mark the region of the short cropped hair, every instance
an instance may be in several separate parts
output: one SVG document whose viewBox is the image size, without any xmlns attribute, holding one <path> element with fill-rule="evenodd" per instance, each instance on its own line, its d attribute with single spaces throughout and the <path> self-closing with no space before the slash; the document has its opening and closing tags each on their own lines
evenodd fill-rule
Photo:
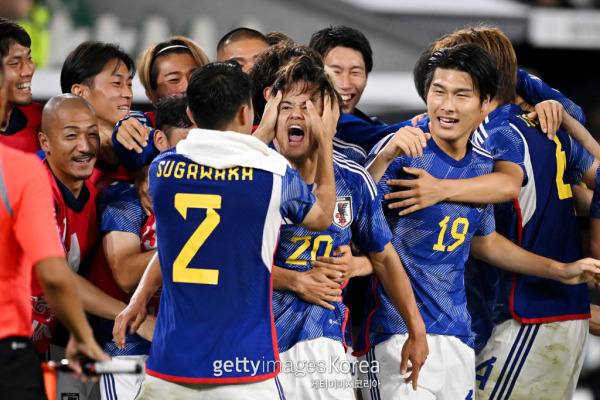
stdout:
<svg viewBox="0 0 600 400">
<path fill-rule="evenodd" d="M 147 92 L 152 94 L 157 88 L 158 69 L 155 64 L 156 58 L 172 54 L 190 54 L 199 67 L 210 62 L 209 58 L 205 51 L 197 44 L 192 40 L 188 38 L 180 36 L 173 36 L 166 41 L 153 44 L 141 53 L 137 60 L 140 81 Z"/>
<path fill-rule="evenodd" d="M 111 60 L 115 59 L 119 60 L 116 69 L 123 62 L 131 75 L 135 75 L 135 65 L 133 59 L 116 44 L 94 41 L 84 41 L 68 55 L 62 67 L 60 80 L 62 92 L 67 93 L 71 92 L 72 86 L 76 84 L 84 84 L 89 87 L 93 87 L 94 79 Z"/>
<path fill-rule="evenodd" d="M 269 48 L 264 52 L 260 54 L 255 64 L 249 73 L 252 80 L 252 95 L 253 105 L 256 113 L 260 115 L 263 113 L 266 103 L 263 94 L 265 88 L 273 85 L 277 79 L 277 75 L 281 67 L 295 59 L 305 56 L 311 58 L 313 62 L 323 68 L 323 62 L 320 54 L 308 46 L 284 42 Z"/>
<path fill-rule="evenodd" d="M 469 74 L 472 80 L 474 87 L 478 90 L 481 104 L 489 97 L 490 100 L 494 98 L 498 92 L 499 76 L 493 58 L 489 53 L 478 46 L 467 44 L 463 44 L 449 48 L 443 48 L 434 52 L 428 61 L 425 76 L 424 88 L 426 93 L 430 90 L 434 74 L 437 69 L 444 69 L 461 71 Z"/>
<path fill-rule="evenodd" d="M 345 47 L 353 49 L 361 53 L 364 61 L 367 74 L 371 72 L 373 65 L 373 53 L 369 41 L 363 33 L 356 29 L 343 25 L 335 27 L 331 26 L 315 32 L 310 39 L 309 46 L 321 54 L 322 57 L 325 57 L 328 51 L 336 47 Z"/>
<path fill-rule="evenodd" d="M 240 27 L 226 33 L 220 40 L 217 45 L 217 53 L 225 46 L 230 43 L 233 43 L 241 40 L 256 39 L 264 41 L 268 45 L 268 40 L 266 36 L 262 33 L 254 29 L 244 27 Z"/>
<path fill-rule="evenodd" d="M 188 104 L 186 97 L 169 97 L 161 99 L 157 104 L 156 109 L 156 118 L 155 127 L 164 132 L 170 141 L 170 129 L 175 128 L 190 128 L 193 126 L 193 122 L 189 118 L 186 111 Z"/>
<path fill-rule="evenodd" d="M 0 52 L 3 58 L 9 53 L 10 44 L 17 43 L 25 47 L 30 48 L 31 46 L 31 39 L 28 33 L 19 25 L 5 18 L 0 17 Z"/>
<path fill-rule="evenodd" d="M 209 63 L 197 69 L 190 79 L 187 90 L 188 105 L 194 121 L 199 128 L 217 130 L 221 130 L 233 121 L 240 107 L 251 104 L 251 86 L 249 76 L 243 72 L 239 64 L 231 61 Z"/>
</svg>

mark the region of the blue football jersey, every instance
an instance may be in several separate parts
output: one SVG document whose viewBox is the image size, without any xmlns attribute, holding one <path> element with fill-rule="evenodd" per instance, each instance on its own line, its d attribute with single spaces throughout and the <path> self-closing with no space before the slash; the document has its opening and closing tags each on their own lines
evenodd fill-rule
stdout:
<svg viewBox="0 0 600 400">
<path fill-rule="evenodd" d="M 98 211 L 101 234 L 113 231 L 127 232 L 139 235 L 144 224 L 148 217 L 142 210 L 134 185 L 128 182 L 117 181 L 103 188 L 98 197 Z M 151 343 L 136 334 L 126 336 L 126 345 L 124 349 L 118 349 L 113 340 L 113 334 L 114 320 L 101 319 L 96 335 L 104 346 L 104 351 L 111 356 L 140 355 L 145 355 L 149 354 Z M 117 284 L 113 282 L 93 282 L 99 286 Z M 114 281 L 112 276 L 103 275 L 103 279 Z"/>
<path fill-rule="evenodd" d="M 334 153 L 334 169 L 337 197 L 332 224 L 325 232 L 315 232 L 309 231 L 285 219 L 280 232 L 280 240 L 275 256 L 275 265 L 297 271 L 305 271 L 312 268 L 310 262 L 320 256 L 330 256 L 339 245 L 349 245 L 351 240 L 360 251 L 367 253 L 379 253 L 391 239 L 391 233 L 385 220 L 381 207 L 381 201 L 374 182 L 364 168 L 341 155 Z M 275 290 L 273 294 L 273 309 L 280 352 L 286 351 L 300 341 L 320 337 L 327 337 L 344 342 L 344 330 L 347 320 L 347 310 L 343 303 L 334 303 L 335 310 L 329 310 L 302 300 L 295 293 Z"/>
<path fill-rule="evenodd" d="M 262 380 L 274 377 L 279 371 L 277 344 L 272 311 L 272 288 L 271 271 L 278 233 L 283 218 L 299 224 L 306 216 L 316 200 L 296 170 L 288 167 L 284 176 L 256 168 L 240 167 L 217 169 L 197 164 L 172 149 L 154 159 L 149 172 L 149 184 L 156 220 L 158 252 L 163 278 L 163 286 L 156 328 L 146 370 L 148 374 L 172 381 L 202 383 L 232 383 Z"/>
<path fill-rule="evenodd" d="M 466 308 L 466 299 L 464 283 L 464 265 L 469 253 L 471 239 L 475 235 L 486 236 L 494 231 L 493 211 L 491 206 L 443 202 L 402 217 L 398 216 L 398 210 L 389 210 L 384 201 L 384 212 L 393 234 L 392 242 L 401 259 L 411 282 L 417 303 L 428 333 L 455 336 L 468 345 L 473 346 L 469 315 Z M 396 158 L 390 165 L 379 183 L 380 190 L 385 194 L 398 189 L 387 186 L 386 179 L 409 179 L 413 177 L 403 172 L 402 167 L 414 167 L 423 169 L 436 178 L 445 179 L 463 179 L 475 177 L 491 172 L 493 164 L 490 154 L 470 148 L 464 158 L 457 161 L 441 150 L 432 138 L 427 143 L 423 156 L 415 158 L 404 156 Z M 371 347 L 386 340 L 394 334 L 408 332 L 405 324 L 394 307 L 378 279 L 374 275 L 367 299 L 365 322 L 357 346 L 357 354 L 363 354 Z M 371 161 L 392 137 L 392 135 L 374 147 L 366 162 Z"/>
<path fill-rule="evenodd" d="M 580 182 L 582 175 L 593 165 L 594 157 L 562 130 L 558 131 L 554 141 L 550 141 L 539 127 L 539 122 L 529 119 L 518 105 L 510 104 L 498 108 L 489 115 L 473 135 L 473 141 L 493 155 L 501 154 L 505 160 L 517 157 L 517 162 L 527 173 L 517 201 L 499 204 L 494 207 L 497 231 L 530 252 L 562 262 L 572 262 L 582 257 L 579 231 L 575 215 L 571 185 Z M 557 281 L 530 276 L 503 272 L 497 308 L 494 314 L 496 321 L 513 318 L 522 323 L 539 323 L 566 320 L 589 318 L 589 299 L 586 285 L 566 285 Z M 506 136 L 517 142 L 506 145 Z M 509 150 L 517 147 L 519 151 Z"/>
</svg>

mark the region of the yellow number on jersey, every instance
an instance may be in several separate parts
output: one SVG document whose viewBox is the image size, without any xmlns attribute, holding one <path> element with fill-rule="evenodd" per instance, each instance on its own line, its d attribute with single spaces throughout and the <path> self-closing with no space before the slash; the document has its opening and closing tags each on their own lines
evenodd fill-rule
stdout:
<svg viewBox="0 0 600 400">
<path fill-rule="evenodd" d="M 567 163 L 566 160 L 566 155 L 564 151 L 562 151 L 562 145 L 557 136 L 555 134 L 554 139 L 555 144 L 556 142 L 556 152 L 557 168 L 556 181 L 559 199 L 566 199 L 572 197 L 572 190 L 570 185 L 564 183 L 564 175 L 566 168 Z"/>
<path fill-rule="evenodd" d="M 438 237 L 438 242 L 434 244 L 433 249 L 439 251 L 453 251 L 461 244 L 465 241 L 467 231 L 468 231 L 469 222 L 468 219 L 461 217 L 457 218 L 453 223 L 451 229 L 451 235 L 456 241 L 451 245 L 446 248 L 443 244 L 444 238 L 450 218 L 451 217 L 447 216 L 438 224 L 441 228 L 440 233 Z M 459 226 L 461 226 L 460 233 L 459 230 Z"/>
<path fill-rule="evenodd" d="M 207 211 L 206 219 L 201 223 L 183 247 L 173 264 L 173 282 L 204 284 L 218 284 L 218 279 L 219 271 L 212 269 L 205 269 L 187 268 L 189 264 L 200 248 L 204 243 L 220 222 L 220 216 L 214 209 L 221 209 L 221 196 L 217 195 L 194 194 L 184 193 L 177 193 L 175 196 L 175 207 L 186 220 L 188 208 L 205 208 Z"/>
<path fill-rule="evenodd" d="M 307 264 L 307 260 L 298 260 L 299 257 L 310 247 L 311 243 L 311 236 L 304 236 L 302 237 L 294 237 L 290 240 L 294 243 L 301 241 L 302 242 L 295 252 L 286 260 L 286 263 L 294 265 L 301 265 L 303 266 Z M 332 249 L 333 242 L 333 238 L 328 235 L 319 235 L 314 240 L 311 252 L 311 260 L 316 260 L 316 254 L 322 242 L 326 242 L 327 244 L 324 254 L 325 257 L 330 257 Z"/>
</svg>

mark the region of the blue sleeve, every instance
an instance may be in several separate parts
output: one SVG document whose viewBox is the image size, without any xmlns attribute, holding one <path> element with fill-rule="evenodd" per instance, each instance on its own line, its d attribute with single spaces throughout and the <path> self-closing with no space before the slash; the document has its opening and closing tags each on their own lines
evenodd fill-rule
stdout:
<svg viewBox="0 0 600 400">
<path fill-rule="evenodd" d="M 596 172 L 595 179 L 595 186 L 591 205 L 590 212 L 590 218 L 600 218 L 600 166 Z"/>
<path fill-rule="evenodd" d="M 528 177 L 525 165 L 526 153 L 526 149 L 523 136 L 516 128 L 508 124 L 504 124 L 504 125 L 497 127 L 493 134 L 484 142 L 483 146 L 491 155 L 494 161 L 508 161 L 517 164 L 523 171 L 523 185 L 526 185 Z"/>
<path fill-rule="evenodd" d="M 477 229 L 474 234 L 476 236 L 486 236 L 494 232 L 495 228 L 495 222 L 493 208 L 491 204 L 486 205 L 480 218 L 478 224 Z"/>
<path fill-rule="evenodd" d="M 306 183 L 295 168 L 288 167 L 285 175 L 282 180 L 282 190 L 280 211 L 283 218 L 289 219 L 292 223 L 299 224 L 303 221 L 316 201 L 315 197 Z"/>
<path fill-rule="evenodd" d="M 595 160 L 595 157 L 569 135 L 560 129 L 557 133 L 557 136 L 563 145 L 563 150 L 565 151 L 567 160 L 567 168 L 564 181 L 571 184 L 578 184 L 581 180 L 583 176 L 592 166 Z"/>
<path fill-rule="evenodd" d="M 365 169 L 366 168 L 367 168 L 381 151 L 394 136 L 394 133 L 390 133 L 375 144 L 370 152 L 367 156 L 364 162 Z"/>
<path fill-rule="evenodd" d="M 395 132 L 402 127 L 411 125 L 411 121 L 406 121 L 393 125 L 388 126 L 384 125 L 373 125 L 355 116 L 343 113 L 341 118 L 338 123 L 336 137 L 346 142 L 360 146 L 366 153 L 370 152 L 374 145 L 387 135 Z"/>
<path fill-rule="evenodd" d="M 386 244 L 391 241 L 392 235 L 382 210 L 381 195 L 377 193 L 377 187 L 368 172 L 362 168 L 360 174 L 356 174 L 353 184 L 357 195 L 353 196 L 353 200 L 358 202 L 355 219 L 351 225 L 352 233 L 352 241 L 362 252 L 371 253 L 378 253 L 383 251 Z"/>
<path fill-rule="evenodd" d="M 583 125 L 585 125 L 585 115 L 582 109 L 559 91 L 552 88 L 545 83 L 539 78 L 526 72 L 526 71 L 519 69 L 517 75 L 517 92 L 528 104 L 535 105 L 546 100 L 555 100 L 562 104 L 566 111 Z"/>
<path fill-rule="evenodd" d="M 126 182 L 119 181 L 112 184 L 103 189 L 98 198 L 98 214 L 100 217 L 100 232 L 119 231 L 132 233 L 139 235 L 141 228 L 145 222 L 147 217 L 141 208 L 134 185 Z"/>
<path fill-rule="evenodd" d="M 144 113 L 137 111 L 132 111 L 128 117 L 118 122 L 113 132 L 112 141 L 114 151 L 125 168 L 131 171 L 136 171 L 145 165 L 149 165 L 152 161 L 159 153 L 158 149 L 154 146 L 154 129 L 150 132 L 147 146 L 142 148 L 143 150 L 141 154 L 138 153 L 134 150 L 129 150 L 116 140 L 116 134 L 123 121 L 129 118 L 137 118 L 143 126 L 149 127 L 153 126 L 152 121 Z"/>
</svg>

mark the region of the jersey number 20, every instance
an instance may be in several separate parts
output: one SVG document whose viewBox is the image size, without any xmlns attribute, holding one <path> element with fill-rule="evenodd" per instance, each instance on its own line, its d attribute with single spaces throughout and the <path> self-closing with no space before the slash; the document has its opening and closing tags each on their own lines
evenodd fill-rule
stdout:
<svg viewBox="0 0 600 400">
<path fill-rule="evenodd" d="M 204 243 L 220 222 L 220 216 L 214 209 L 221 209 L 221 196 L 217 195 L 178 193 L 175 196 L 175 207 L 185 220 L 187 217 L 187 210 L 190 208 L 202 208 L 206 209 L 206 218 L 198 227 L 183 247 L 173 264 L 173 282 L 204 284 L 218 284 L 218 279 L 219 271 L 214 269 L 205 269 L 187 268 L 189 264 L 200 248 Z"/>
</svg>

